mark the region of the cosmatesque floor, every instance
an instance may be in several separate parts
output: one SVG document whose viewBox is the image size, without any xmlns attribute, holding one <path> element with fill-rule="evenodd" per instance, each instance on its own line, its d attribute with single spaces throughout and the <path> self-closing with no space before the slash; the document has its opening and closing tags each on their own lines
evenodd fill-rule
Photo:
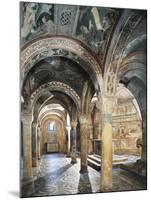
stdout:
<svg viewBox="0 0 151 200">
<path fill-rule="evenodd" d="M 72 194 L 85 193 L 95 193 L 99 192 L 100 186 L 100 172 L 97 171 L 90 167 L 88 167 L 88 173 L 82 174 L 79 173 L 80 169 L 80 162 L 79 157 L 76 164 L 72 165 L 71 163 L 71 158 L 67 158 L 65 154 L 48 154 L 43 156 L 40 163 L 40 167 L 38 172 L 37 179 L 33 183 L 27 184 L 22 187 L 22 197 L 37 196 L 60 195 Z M 123 191 L 138 190 L 142 190 L 146 189 L 146 183 L 142 181 L 141 177 L 137 176 L 119 168 L 115 168 L 113 171 L 113 186 L 112 191 Z"/>
</svg>

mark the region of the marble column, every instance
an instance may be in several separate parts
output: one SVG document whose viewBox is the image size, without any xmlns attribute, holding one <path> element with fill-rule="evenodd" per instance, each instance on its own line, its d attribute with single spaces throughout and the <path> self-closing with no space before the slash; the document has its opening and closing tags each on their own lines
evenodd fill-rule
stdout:
<svg viewBox="0 0 151 200">
<path fill-rule="evenodd" d="M 68 144 L 67 149 L 67 157 L 70 157 L 71 151 L 70 153 L 71 140 L 70 135 L 71 127 L 70 126 L 66 126 L 67 134 L 68 142 L 67 146 Z"/>
<path fill-rule="evenodd" d="M 23 182 L 29 181 L 33 179 L 32 168 L 32 133 L 31 135 L 32 129 L 32 115 L 30 114 L 24 113 L 26 114 L 21 114 L 21 119 L 23 123 Z"/>
<path fill-rule="evenodd" d="M 32 166 L 35 167 L 37 166 L 38 155 L 37 154 L 37 123 L 33 122 L 32 125 Z"/>
<path fill-rule="evenodd" d="M 115 103 L 114 98 L 110 97 L 111 98 L 103 96 L 102 99 L 102 129 L 103 127 L 102 136 L 102 148 L 101 171 L 101 184 L 100 184 L 102 193 L 103 192 L 106 191 L 111 191 L 112 189 L 112 154 L 113 156 L 112 147 L 112 112 L 114 104 Z"/>
<path fill-rule="evenodd" d="M 88 144 L 87 132 L 88 122 L 88 116 L 86 115 L 82 115 L 79 117 L 80 127 L 80 133 L 81 149 L 80 156 L 81 162 L 81 166 L 80 173 L 88 172 L 87 171 L 87 165 L 88 167 L 87 160 Z"/>
<path fill-rule="evenodd" d="M 76 132 L 77 122 L 76 121 L 72 121 L 71 123 L 72 135 L 72 140 L 71 155 L 71 163 L 74 164 L 77 162 L 76 157 Z"/>
</svg>

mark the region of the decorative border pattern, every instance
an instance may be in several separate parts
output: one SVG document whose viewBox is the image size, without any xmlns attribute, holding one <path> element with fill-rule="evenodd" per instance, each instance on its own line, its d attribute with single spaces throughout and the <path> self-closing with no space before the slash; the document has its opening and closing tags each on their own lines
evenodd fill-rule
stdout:
<svg viewBox="0 0 151 200">
<path fill-rule="evenodd" d="M 74 53 L 89 64 L 92 70 L 97 74 L 102 74 L 102 72 L 101 68 L 99 64 L 93 56 L 83 47 L 75 41 L 71 39 L 62 37 L 52 37 L 48 38 L 44 38 L 34 42 L 23 50 L 21 54 L 21 71 L 23 75 L 27 69 L 27 65 L 32 62 L 33 62 L 33 58 L 35 58 L 35 62 L 31 64 L 34 65 L 39 59 L 39 55 L 43 54 L 47 54 L 45 55 L 48 56 L 47 53 L 51 51 L 49 50 L 55 49 L 62 50 L 66 50 L 70 52 Z"/>
<path fill-rule="evenodd" d="M 138 23 L 139 23 L 142 18 L 142 14 L 141 16 L 140 13 L 134 12 L 136 13 L 132 13 L 128 20 L 126 22 L 124 27 L 121 32 L 120 37 L 117 42 L 113 52 L 112 55 L 110 63 L 107 67 L 109 68 L 106 70 L 105 85 L 105 93 L 109 95 L 113 95 L 114 94 L 116 90 L 116 86 L 118 71 L 120 67 L 122 60 L 123 54 L 127 44 L 127 42 L 131 34 L 135 28 Z"/>
<path fill-rule="evenodd" d="M 53 81 L 54 82 L 50 82 L 42 85 L 36 90 L 32 93 L 30 99 L 32 105 L 35 101 L 37 96 L 44 90 L 48 88 L 49 89 L 52 91 L 60 91 L 66 94 L 71 97 L 77 106 L 78 109 L 81 110 L 81 101 L 79 96 L 71 87 L 66 84 L 61 82 Z"/>
</svg>

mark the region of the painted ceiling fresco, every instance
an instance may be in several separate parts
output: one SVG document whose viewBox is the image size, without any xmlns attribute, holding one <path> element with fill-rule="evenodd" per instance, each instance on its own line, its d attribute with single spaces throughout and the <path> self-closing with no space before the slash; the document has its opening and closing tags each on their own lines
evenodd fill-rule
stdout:
<svg viewBox="0 0 151 200">
<path fill-rule="evenodd" d="M 115 82 L 116 67 L 118 66 L 118 58 L 121 62 L 120 69 L 118 76 L 121 83 L 128 85 L 132 75 L 128 68 L 135 69 L 135 75 L 141 79 L 145 80 L 145 69 L 141 68 L 141 74 L 140 71 L 140 66 L 146 63 L 146 13 L 142 10 L 137 10 L 88 6 L 72 5 L 50 4 L 20 2 L 20 12 L 21 52 L 23 52 L 26 47 L 31 46 L 32 42 L 39 40 L 41 38 L 48 38 L 52 36 L 59 36 L 69 38 L 76 41 L 77 44 L 81 43 L 87 50 L 98 62 L 104 77 L 107 73 L 107 89 L 104 90 L 113 92 L 113 86 Z M 98 83 L 94 77 L 94 75 L 87 63 L 87 60 L 82 58 L 69 49 L 60 48 L 56 49 L 54 48 L 47 52 L 40 53 L 31 59 L 27 64 L 27 69 L 25 73 L 21 73 L 22 96 L 25 101 L 29 99 L 31 94 L 41 85 L 50 81 L 60 81 L 74 89 L 81 98 L 86 86 L 86 82 L 90 82 L 89 88 L 92 88 L 92 95 L 94 88 L 97 93 L 99 89 Z M 43 96 L 48 96 L 51 94 L 46 94 Z M 95 66 L 96 62 L 91 65 Z M 122 53 L 122 61 L 120 58 Z M 113 50 L 110 53 L 109 49 Z"/>
<path fill-rule="evenodd" d="M 56 81 L 58 80 L 64 83 L 69 85 L 73 88 L 74 88 L 77 93 L 81 96 L 82 94 L 82 90 L 85 80 L 89 79 L 87 73 L 74 62 L 70 60 L 63 57 L 49 57 L 39 62 L 31 71 L 28 75 L 26 81 L 25 79 L 24 85 L 23 96 L 27 98 L 30 97 L 31 93 L 41 85 L 41 84 L 46 83 L 50 81 Z M 76 83 L 75 85 L 75 80 L 79 80 Z"/>
<path fill-rule="evenodd" d="M 29 3 L 25 2 L 21 4 L 21 12 L 23 13 L 21 17 L 21 44 L 22 46 L 32 40 L 45 35 L 62 35 L 74 38 L 80 40 L 93 50 L 96 54 L 100 55 L 100 61 L 104 59 L 105 51 L 109 42 L 110 35 L 114 28 L 116 22 L 121 13 L 121 9 L 117 9 L 98 7 L 81 6 L 45 4 L 35 3 Z"/>
</svg>

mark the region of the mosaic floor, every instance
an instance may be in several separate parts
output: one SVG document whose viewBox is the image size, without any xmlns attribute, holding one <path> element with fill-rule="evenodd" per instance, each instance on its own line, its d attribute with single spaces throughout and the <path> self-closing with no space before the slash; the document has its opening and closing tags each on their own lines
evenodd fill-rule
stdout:
<svg viewBox="0 0 151 200">
<path fill-rule="evenodd" d="M 88 166 L 88 173 L 84 174 L 79 174 L 80 168 L 80 160 L 74 165 L 70 164 L 71 159 L 66 157 L 66 155 L 62 154 L 49 154 L 42 157 L 38 174 L 37 180 L 30 184 L 28 184 L 22 187 L 22 197 L 37 196 L 60 195 L 72 194 L 85 193 L 94 193 L 99 192 L 100 184 L 100 173 L 92 168 Z M 113 187 L 112 191 L 120 191 L 137 190 L 141 190 L 146 189 L 146 185 L 142 179 L 142 178 L 124 170 L 117 168 L 113 169 Z"/>
</svg>

